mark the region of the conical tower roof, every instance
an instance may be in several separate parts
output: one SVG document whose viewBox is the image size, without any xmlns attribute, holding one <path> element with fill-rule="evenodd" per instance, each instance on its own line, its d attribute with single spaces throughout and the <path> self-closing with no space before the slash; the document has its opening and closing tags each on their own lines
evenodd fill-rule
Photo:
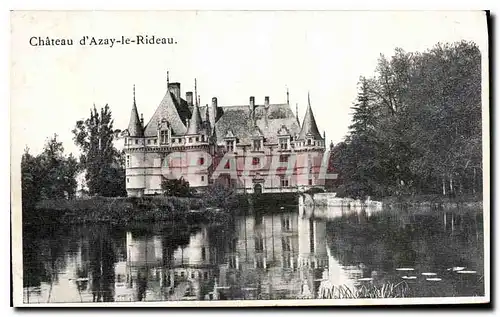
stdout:
<svg viewBox="0 0 500 317">
<path fill-rule="evenodd" d="M 302 127 L 299 135 L 299 139 L 302 140 L 306 138 L 308 136 L 312 136 L 313 139 L 322 139 L 322 137 L 318 129 L 314 116 L 311 106 L 310 101 L 309 92 L 308 94 L 308 105 L 302 125 Z"/>
<path fill-rule="evenodd" d="M 200 134 L 202 127 L 202 122 L 201 115 L 199 109 L 198 103 L 196 103 L 196 104 L 193 108 L 193 112 L 190 120 L 189 123 L 188 129 L 186 134 Z"/>
<path fill-rule="evenodd" d="M 130 136 L 137 137 L 143 137 L 144 135 L 143 127 L 140 118 L 139 120 L 139 116 L 136 104 L 135 93 L 135 86 L 134 84 L 133 91 L 133 106 L 131 111 L 130 122 L 129 120 L 128 131 Z"/>
</svg>

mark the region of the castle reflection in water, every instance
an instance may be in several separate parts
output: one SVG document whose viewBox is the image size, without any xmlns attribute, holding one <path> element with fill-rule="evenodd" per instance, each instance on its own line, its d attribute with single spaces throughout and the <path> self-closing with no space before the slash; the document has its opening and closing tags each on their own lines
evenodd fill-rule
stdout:
<svg viewBox="0 0 500 317">
<path fill-rule="evenodd" d="M 295 207 L 290 211 L 261 212 L 249 210 L 247 215 L 235 217 L 234 224 L 190 226 L 180 225 L 146 225 L 147 229 L 136 228 L 132 230 L 97 224 L 90 226 L 62 227 L 40 232 L 32 231 L 34 236 L 27 235 L 23 242 L 23 267 L 24 301 L 28 303 L 81 302 L 273 299 L 313 299 L 333 285 L 352 287 L 368 284 L 398 283 L 412 275 L 411 288 L 416 296 L 479 296 L 484 293 L 482 213 L 476 211 L 464 212 L 451 211 L 426 213 L 395 211 L 371 212 L 367 210 L 352 210 Z M 458 265 L 475 274 L 459 274 L 449 269 Z M 429 281 L 423 273 L 437 275 L 436 281 Z M 397 268 L 409 268 L 412 272 L 402 271 Z"/>
<path fill-rule="evenodd" d="M 255 299 L 315 298 L 321 281 L 328 280 L 336 284 L 349 284 L 353 279 L 353 274 L 362 274 L 361 270 L 350 269 L 345 271 L 330 253 L 326 240 L 326 223 L 302 216 L 295 212 L 277 214 L 248 216 L 237 219 L 233 235 L 228 240 L 228 235 L 221 232 L 221 241 L 217 241 L 218 233 L 210 233 L 210 227 L 205 227 L 190 236 L 188 244 L 172 250 L 165 248 L 161 236 L 153 236 L 135 235 L 130 232 L 126 233 L 127 257 L 115 264 L 115 301 L 160 300 Z"/>
</svg>

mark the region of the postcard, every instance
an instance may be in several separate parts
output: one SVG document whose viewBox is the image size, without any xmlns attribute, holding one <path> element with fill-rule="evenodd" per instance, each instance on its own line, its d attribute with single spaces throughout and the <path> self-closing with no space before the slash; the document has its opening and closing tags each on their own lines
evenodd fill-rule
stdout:
<svg viewBox="0 0 500 317">
<path fill-rule="evenodd" d="M 489 83 L 488 13 L 484 11 L 11 11 L 11 118 L 12 278 L 14 307 L 70 307 L 91 306 L 122 307 L 340 306 L 477 303 L 490 303 L 490 240 Z"/>
</svg>

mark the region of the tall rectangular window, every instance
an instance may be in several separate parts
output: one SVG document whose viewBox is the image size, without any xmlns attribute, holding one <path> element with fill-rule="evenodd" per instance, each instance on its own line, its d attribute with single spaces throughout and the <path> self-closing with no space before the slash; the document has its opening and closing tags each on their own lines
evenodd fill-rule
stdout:
<svg viewBox="0 0 500 317">
<path fill-rule="evenodd" d="M 253 150 L 258 151 L 262 150 L 261 149 L 261 141 L 260 139 L 258 140 L 253 140 Z"/>
<path fill-rule="evenodd" d="M 288 187 L 289 185 L 289 180 L 286 178 L 282 177 L 281 180 L 280 185 L 281 183 L 281 187 Z"/>
<path fill-rule="evenodd" d="M 285 138 L 280 138 L 279 141 L 280 148 L 281 150 L 285 150 L 288 149 L 288 140 Z"/>
<path fill-rule="evenodd" d="M 126 167 L 130 167 L 130 155 L 127 155 L 126 158 Z"/>
<path fill-rule="evenodd" d="M 160 131 L 160 143 L 163 144 L 169 143 L 168 142 L 168 131 L 162 130 L 164 131 Z"/>
<path fill-rule="evenodd" d="M 227 151 L 230 152 L 234 152 L 234 142 L 232 139 L 231 141 L 227 141 L 226 143 Z"/>
<path fill-rule="evenodd" d="M 262 236 L 259 235 L 255 237 L 255 251 L 258 252 L 263 252 L 264 250 L 264 241 L 262 237 Z"/>
</svg>

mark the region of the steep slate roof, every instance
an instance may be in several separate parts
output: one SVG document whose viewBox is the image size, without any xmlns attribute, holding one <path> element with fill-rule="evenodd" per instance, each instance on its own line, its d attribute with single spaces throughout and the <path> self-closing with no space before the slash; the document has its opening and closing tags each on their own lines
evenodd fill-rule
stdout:
<svg viewBox="0 0 500 317">
<path fill-rule="evenodd" d="M 309 99 L 309 95 L 308 98 L 308 105 L 302 126 L 299 136 L 298 140 L 303 140 L 309 135 L 313 137 L 313 139 L 322 139 L 322 137 L 318 129 L 312 110 Z"/>
<path fill-rule="evenodd" d="M 148 137 L 157 135 L 157 122 L 161 121 L 163 117 L 171 124 L 173 135 L 184 135 L 187 130 L 185 123 L 191 116 L 186 100 L 181 99 L 180 102 L 176 101 L 174 96 L 171 92 L 167 91 L 164 97 L 144 130 L 144 135 Z"/>
<path fill-rule="evenodd" d="M 132 107 L 130 119 L 128 127 L 128 131 L 130 136 L 142 137 L 144 132 L 141 121 L 140 121 L 136 104 L 135 95 L 135 86 L 134 84 L 133 95 L 134 95 L 133 100 L 133 107 Z"/>
<path fill-rule="evenodd" d="M 249 106 L 230 106 L 228 107 L 222 107 L 223 113 L 219 120 L 215 123 L 215 131 L 217 139 L 217 143 L 223 142 L 229 130 L 231 130 L 240 141 L 240 143 L 250 143 L 250 136 L 252 124 L 250 118 L 250 111 Z"/>
<path fill-rule="evenodd" d="M 216 125 L 216 132 L 218 144 L 223 142 L 228 130 L 231 129 L 238 139 L 240 144 L 250 144 L 253 136 L 256 136 L 256 131 L 260 131 L 266 140 L 266 142 L 273 143 L 278 143 L 277 132 L 284 124 L 293 136 L 300 131 L 294 115 L 288 104 L 272 104 L 267 108 L 262 105 L 257 106 L 254 113 L 255 121 L 258 130 L 255 129 L 252 118 L 252 112 L 249 106 L 228 106 L 222 107 L 223 113 Z"/>
<path fill-rule="evenodd" d="M 270 104 L 267 110 L 265 107 L 258 107 L 255 114 L 256 122 L 261 129 L 265 137 L 267 142 L 274 143 L 278 143 L 277 132 L 282 126 L 286 126 L 292 136 L 299 133 L 300 129 L 296 121 L 295 115 L 288 104 Z"/>
<path fill-rule="evenodd" d="M 215 128 L 211 127 L 218 144 L 222 144 L 230 129 L 238 139 L 240 144 L 250 144 L 255 136 L 262 135 L 267 143 L 278 143 L 277 133 L 284 125 L 292 138 L 298 135 L 304 136 L 311 132 L 314 137 L 321 138 L 309 103 L 301 130 L 298 120 L 287 102 L 285 104 L 271 104 L 267 107 L 260 105 L 256 106 L 255 110 L 251 110 L 250 105 L 236 106 L 219 106 Z M 160 104 L 144 129 L 141 124 L 134 101 L 129 131 L 143 131 L 145 137 L 157 136 L 157 124 L 164 118 L 170 123 L 173 135 L 178 136 L 188 134 L 199 134 L 201 129 L 207 129 L 208 125 L 207 106 L 190 106 L 184 99 L 176 100 L 174 94 L 167 91 Z M 186 120 L 190 121 L 189 126 L 186 126 Z"/>
</svg>

